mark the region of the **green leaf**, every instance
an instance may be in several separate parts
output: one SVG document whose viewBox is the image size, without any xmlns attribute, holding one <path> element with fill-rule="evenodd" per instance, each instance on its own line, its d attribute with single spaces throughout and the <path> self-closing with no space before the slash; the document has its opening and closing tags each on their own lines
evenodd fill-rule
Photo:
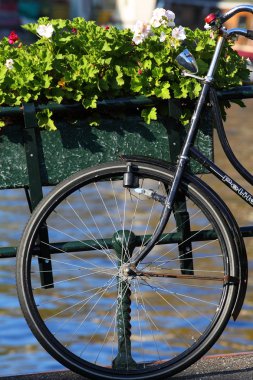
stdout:
<svg viewBox="0 0 253 380">
<path fill-rule="evenodd" d="M 52 91 L 52 100 L 59 104 L 61 103 L 64 97 L 64 91 L 60 88 L 54 88 Z"/>
<path fill-rule="evenodd" d="M 170 83 L 166 82 L 168 83 L 165 83 L 159 87 L 155 89 L 155 95 L 160 98 L 165 99 L 170 99 L 171 95 L 170 96 L 169 86 L 170 88 Z"/>
<path fill-rule="evenodd" d="M 83 96 L 83 92 L 78 90 L 77 90 L 74 95 L 73 98 L 74 100 L 78 102 L 82 100 Z"/>
<path fill-rule="evenodd" d="M 83 99 L 82 101 L 82 105 L 85 106 L 83 107 L 87 109 L 88 108 L 96 108 L 97 106 L 97 98 L 99 97 L 95 96 L 94 97 L 86 99 Z"/>
<path fill-rule="evenodd" d="M 152 75 L 155 79 L 159 79 L 162 78 L 163 74 L 163 68 L 161 67 L 155 67 L 152 71 Z"/>
<path fill-rule="evenodd" d="M 62 29 L 66 27 L 68 22 L 68 20 L 60 19 L 56 19 L 58 20 L 52 20 L 51 22 L 53 26 L 57 29 Z M 44 24 L 44 22 L 45 18 L 41 18 L 39 19 L 40 23 Z M 46 22 L 46 23 L 47 24 L 49 22 Z M 47 18 L 45 19 L 47 20 Z"/>
<path fill-rule="evenodd" d="M 132 77 L 131 84 L 131 90 L 137 93 L 139 93 L 141 91 L 142 87 L 142 83 L 140 78 L 134 77 L 133 79 Z"/>
<path fill-rule="evenodd" d="M 123 86 L 125 82 L 123 78 L 123 74 L 122 70 L 120 66 L 116 65 L 115 67 L 117 74 L 116 79 L 117 83 L 119 86 Z"/>
<path fill-rule="evenodd" d="M 45 74 L 41 80 L 41 84 L 43 88 L 49 88 L 51 84 L 52 77 L 51 77 L 47 74 Z"/>
<path fill-rule="evenodd" d="M 202 59 L 198 59 L 196 60 L 198 67 L 200 73 L 206 74 L 209 66 L 208 63 L 207 63 Z"/>
<path fill-rule="evenodd" d="M 242 100 L 238 99 L 235 99 L 231 100 L 231 102 L 238 105 L 243 108 L 247 107 L 246 106 L 244 102 Z"/>
<path fill-rule="evenodd" d="M 196 99 L 198 97 L 202 88 L 201 84 L 197 81 L 195 81 L 195 83 L 193 85 L 193 89 L 192 93 Z"/>
<path fill-rule="evenodd" d="M 106 40 L 102 48 L 102 51 L 108 52 L 112 51 L 111 47 L 110 46 Z"/>
<path fill-rule="evenodd" d="M 152 67 L 152 61 L 149 59 L 148 59 L 144 61 L 142 65 L 143 69 L 151 69 Z"/>
<path fill-rule="evenodd" d="M 38 121 L 38 125 L 40 128 L 44 128 L 50 131 L 54 131 L 57 129 L 55 125 L 53 119 L 52 121 L 51 117 L 53 113 L 48 109 L 47 109 L 37 112 L 36 116 Z"/>
<path fill-rule="evenodd" d="M 7 69 L 6 66 L 2 66 L 0 69 L 0 83 L 3 82 L 7 73 Z"/>
<path fill-rule="evenodd" d="M 21 27 L 27 31 L 28 31 L 34 34 L 37 34 L 36 29 L 38 28 L 39 24 L 37 23 L 28 23 L 30 24 L 21 25 Z"/>
<path fill-rule="evenodd" d="M 197 53 L 198 52 L 206 49 L 206 43 L 205 45 L 204 41 L 201 41 L 197 44 L 196 49 Z"/>
<path fill-rule="evenodd" d="M 142 110 L 141 115 L 144 119 L 144 121 L 148 124 L 150 124 L 151 120 L 157 120 L 157 109 L 154 107 L 150 108 L 152 109 L 146 109 Z"/>
</svg>

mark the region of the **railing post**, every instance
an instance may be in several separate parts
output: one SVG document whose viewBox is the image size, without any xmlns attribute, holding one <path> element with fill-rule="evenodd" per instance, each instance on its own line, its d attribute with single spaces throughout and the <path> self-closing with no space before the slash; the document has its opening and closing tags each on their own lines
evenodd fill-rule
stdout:
<svg viewBox="0 0 253 380">
<path fill-rule="evenodd" d="M 38 140 L 38 130 L 35 107 L 33 103 L 23 104 L 24 126 L 24 143 L 26 156 L 29 185 L 30 207 L 32 212 L 43 197 L 42 183 L 41 178 L 39 161 Z M 53 287 L 53 279 L 52 266 L 50 252 L 48 245 L 43 244 L 42 242 L 48 243 L 48 231 L 46 225 L 40 230 L 38 243 L 40 246 L 40 252 L 38 260 L 39 264 L 41 282 L 41 286 L 45 288 L 49 288 Z"/>
<path fill-rule="evenodd" d="M 118 369 L 127 369 L 136 368 L 136 363 L 133 359 L 131 353 L 131 292 L 129 278 L 124 279 L 124 277 L 119 272 L 118 279 L 117 313 L 116 319 L 118 338 L 118 353 L 112 364 L 113 368 Z M 129 262 L 135 247 L 135 235 L 129 231 L 119 231 L 114 234 L 113 241 L 114 249 L 118 258 L 118 264 L 119 270 L 125 263 Z"/>
</svg>

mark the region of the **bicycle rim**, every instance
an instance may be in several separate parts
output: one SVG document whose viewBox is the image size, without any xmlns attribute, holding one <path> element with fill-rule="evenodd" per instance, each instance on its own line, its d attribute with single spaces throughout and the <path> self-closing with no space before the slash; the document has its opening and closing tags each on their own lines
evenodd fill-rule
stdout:
<svg viewBox="0 0 253 380">
<path fill-rule="evenodd" d="M 236 259 L 233 252 L 234 247 L 226 222 L 215 205 L 200 190 L 188 183 L 181 186 L 172 215 L 159 241 L 149 254 L 138 266 L 136 271 L 129 269 L 128 264 L 150 239 L 159 221 L 163 208 L 162 200 L 169 190 L 172 174 L 159 167 L 137 163 L 138 190 L 123 187 L 123 176 L 126 171 L 125 163 L 116 163 L 80 172 L 56 187 L 41 203 L 33 214 L 24 232 L 18 253 L 17 270 L 18 293 L 22 309 L 32 331 L 47 351 L 65 366 L 80 374 L 96 378 L 111 379 L 155 379 L 174 374 L 192 363 L 209 349 L 222 332 L 230 316 L 236 294 Z M 143 194 L 140 189 L 151 190 L 160 196 L 159 201 Z"/>
</svg>

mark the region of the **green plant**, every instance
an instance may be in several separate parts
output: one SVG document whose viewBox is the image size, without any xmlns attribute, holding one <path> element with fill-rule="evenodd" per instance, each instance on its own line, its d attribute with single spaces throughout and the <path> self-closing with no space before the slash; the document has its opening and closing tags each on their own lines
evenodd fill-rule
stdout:
<svg viewBox="0 0 253 380">
<path fill-rule="evenodd" d="M 185 48 L 189 49 L 195 57 L 199 67 L 199 75 L 205 75 L 215 47 L 215 40 L 210 37 L 210 31 L 177 27 L 174 25 L 174 13 L 159 9 L 154 12 L 151 24 L 137 23 L 134 31 L 127 29 L 118 29 L 112 26 L 104 27 L 98 26 L 93 22 L 78 18 L 71 20 L 50 20 L 45 17 L 39 19 L 37 23 L 24 25 L 23 28 L 39 37 L 36 42 L 24 45 L 14 31 L 0 42 L 1 53 L 0 58 L 0 105 L 18 106 L 25 102 L 33 101 L 39 103 L 55 102 L 60 103 L 74 101 L 81 102 L 85 108 L 96 108 L 98 99 L 143 95 L 149 97 L 153 96 L 163 99 L 195 99 L 199 94 L 201 86 L 197 80 L 183 76 L 174 58 Z M 241 84 L 249 75 L 245 61 L 227 44 L 222 55 L 216 78 L 216 87 L 225 88 Z M 51 111 L 46 110 L 38 114 L 39 125 L 52 130 L 56 129 Z M 147 123 L 157 118 L 156 108 L 143 109 L 142 115 Z M 183 122 L 186 115 L 180 115 Z"/>
</svg>

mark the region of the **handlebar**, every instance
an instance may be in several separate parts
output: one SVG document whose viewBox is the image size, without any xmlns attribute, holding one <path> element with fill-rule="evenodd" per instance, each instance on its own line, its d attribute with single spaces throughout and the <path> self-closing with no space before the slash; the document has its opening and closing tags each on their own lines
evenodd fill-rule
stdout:
<svg viewBox="0 0 253 380">
<path fill-rule="evenodd" d="M 223 15 L 218 16 L 215 14 L 209 14 L 205 19 L 206 23 L 212 28 L 221 30 L 223 23 L 224 23 L 236 14 L 242 12 L 252 13 L 253 15 L 253 6 L 249 5 L 238 5 L 227 12 Z M 238 28 L 234 28 L 232 29 L 226 30 L 226 34 L 228 37 L 232 35 L 241 35 L 247 38 L 252 39 L 253 39 L 253 30 L 249 30 Z"/>
<path fill-rule="evenodd" d="M 253 15 L 253 6 L 249 5 L 240 5 L 233 8 L 227 12 L 223 15 L 220 16 L 219 19 L 220 20 L 222 24 L 232 17 L 236 14 L 240 12 L 245 12 L 252 13 Z"/>
<path fill-rule="evenodd" d="M 227 30 L 227 36 L 236 35 L 240 35 L 253 40 L 253 30 L 249 30 L 238 28 L 235 28 Z"/>
</svg>

